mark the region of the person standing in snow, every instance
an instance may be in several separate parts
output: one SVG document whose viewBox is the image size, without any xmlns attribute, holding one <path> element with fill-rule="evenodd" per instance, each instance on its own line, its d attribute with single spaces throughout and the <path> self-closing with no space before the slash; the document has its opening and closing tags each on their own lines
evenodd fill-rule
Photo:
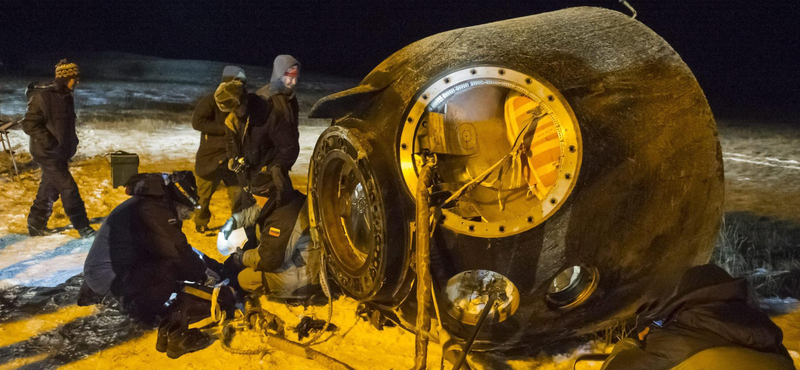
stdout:
<svg viewBox="0 0 800 370">
<path fill-rule="evenodd" d="M 270 83 L 256 91 L 257 95 L 267 100 L 274 100 L 273 105 L 282 111 L 286 113 L 291 123 L 294 127 L 298 127 L 299 123 L 299 106 L 294 89 L 298 81 L 300 69 L 300 62 L 290 55 L 278 55 L 274 61 Z"/>
<path fill-rule="evenodd" d="M 273 98 L 266 100 L 253 93 L 248 93 L 241 82 L 235 80 L 220 84 L 215 93 L 215 101 L 222 112 L 230 112 L 225 122 L 229 169 L 238 173 L 240 184 L 248 184 L 254 174 L 265 170 L 271 174 L 277 190 L 275 196 L 278 203 L 282 204 L 283 197 L 292 191 L 288 173 L 298 158 L 299 152 L 299 135 L 297 126 L 292 123 L 290 112 L 285 109 L 285 99 Z M 243 193 L 243 208 L 251 206 L 254 202 L 250 196 Z"/>
<path fill-rule="evenodd" d="M 674 296 L 656 316 L 645 329 L 639 332 L 639 340 L 627 338 L 617 343 L 608 360 L 604 364 L 601 370 L 691 370 L 714 369 L 739 370 L 761 369 L 784 370 L 794 369 L 793 361 L 783 343 L 782 331 L 765 313 L 748 304 L 748 287 L 745 279 L 735 279 L 718 266 L 708 264 L 690 268 L 683 276 Z"/>
<path fill-rule="evenodd" d="M 80 72 L 77 65 L 63 59 L 55 66 L 55 80 L 47 83 L 29 85 L 27 92 L 28 102 L 27 111 L 22 122 L 22 127 L 25 133 L 30 136 L 30 152 L 34 160 L 43 171 L 37 194 L 27 218 L 28 231 L 31 236 L 42 236 L 48 233 L 46 226 L 51 215 L 54 202 L 61 198 L 65 212 L 82 238 L 88 238 L 94 236 L 96 232 L 90 225 L 86 210 L 77 185 L 68 168 L 68 163 L 76 152 L 78 143 L 75 124 L 76 117 L 72 92 L 80 80 Z"/>
<path fill-rule="evenodd" d="M 240 210 L 241 200 L 241 188 L 238 183 L 236 174 L 227 167 L 227 156 L 225 135 L 226 131 L 225 120 L 228 114 L 221 111 L 215 102 L 213 94 L 209 94 L 200 99 L 193 113 L 192 120 L 193 128 L 201 132 L 201 140 L 196 156 L 195 169 L 198 191 L 200 209 L 195 213 L 194 220 L 198 232 L 207 232 L 211 214 L 209 207 L 212 196 L 220 183 L 224 183 L 229 199 L 232 214 Z M 246 77 L 243 69 L 235 66 L 227 66 L 223 69 L 222 82 L 237 80 L 246 83 Z"/>
</svg>

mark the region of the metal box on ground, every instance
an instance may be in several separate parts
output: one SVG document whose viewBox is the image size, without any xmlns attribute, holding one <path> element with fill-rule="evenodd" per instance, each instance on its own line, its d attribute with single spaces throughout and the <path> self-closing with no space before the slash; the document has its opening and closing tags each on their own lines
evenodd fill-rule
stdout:
<svg viewBox="0 0 800 370">
<path fill-rule="evenodd" d="M 110 158 L 112 182 L 112 187 L 116 188 L 120 186 L 124 186 L 132 176 L 138 174 L 139 156 L 134 153 L 129 153 L 122 151 L 118 151 L 109 154 Z"/>
</svg>

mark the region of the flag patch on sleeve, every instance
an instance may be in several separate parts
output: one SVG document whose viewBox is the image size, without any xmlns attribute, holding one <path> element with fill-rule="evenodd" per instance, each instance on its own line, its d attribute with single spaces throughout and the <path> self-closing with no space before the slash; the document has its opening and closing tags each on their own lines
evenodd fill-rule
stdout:
<svg viewBox="0 0 800 370">
<path fill-rule="evenodd" d="M 281 232 L 280 229 L 274 227 L 270 227 L 269 230 L 269 235 L 275 237 L 279 237 Z"/>
</svg>

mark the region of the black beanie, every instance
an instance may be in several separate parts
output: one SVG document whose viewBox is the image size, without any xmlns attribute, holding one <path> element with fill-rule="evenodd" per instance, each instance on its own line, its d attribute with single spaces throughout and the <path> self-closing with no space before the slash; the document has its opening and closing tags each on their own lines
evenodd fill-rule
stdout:
<svg viewBox="0 0 800 370">
<path fill-rule="evenodd" d="M 254 175 L 252 179 L 249 184 L 248 191 L 251 194 L 258 196 L 267 197 L 271 197 L 275 189 L 275 186 L 273 182 L 272 175 L 265 171 L 261 171 Z"/>
</svg>

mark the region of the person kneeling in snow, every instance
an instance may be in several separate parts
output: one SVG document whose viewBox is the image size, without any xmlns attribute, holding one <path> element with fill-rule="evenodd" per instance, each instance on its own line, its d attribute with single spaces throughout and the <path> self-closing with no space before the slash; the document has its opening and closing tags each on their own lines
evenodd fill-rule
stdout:
<svg viewBox="0 0 800 370">
<path fill-rule="evenodd" d="M 735 279 L 718 266 L 709 264 L 690 268 L 683 276 L 674 297 L 639 335 L 639 340 L 627 338 L 618 343 L 601 370 L 690 370 L 713 369 L 739 370 L 760 369 L 785 370 L 794 369 L 793 362 L 782 342 L 783 338 L 781 329 L 764 313 L 748 304 L 748 284 L 743 278 Z"/>
<path fill-rule="evenodd" d="M 156 348 L 172 358 L 203 348 L 210 343 L 208 336 L 197 329 L 189 329 L 188 325 L 210 315 L 210 295 L 219 276 L 208 267 L 221 268 L 221 264 L 192 248 L 182 230 L 183 221 L 190 218 L 198 205 L 195 179 L 191 171 L 179 171 L 171 173 L 146 173 L 133 176 L 126 185 L 126 194 L 133 196 L 115 208 L 102 224 L 87 256 L 84 266 L 84 281 L 78 301 L 80 305 L 119 301 L 121 310 L 146 323 L 160 322 Z M 233 313 L 233 292 L 228 289 L 219 292 L 218 302 L 226 301 L 224 310 Z"/>
<path fill-rule="evenodd" d="M 307 199 L 305 195 L 288 185 L 291 191 L 284 193 L 279 204 L 275 196 L 277 190 L 270 172 L 263 171 L 256 174 L 246 190 L 254 197 L 257 204 L 232 216 L 222 228 L 221 235 L 227 240 L 232 230 L 255 225 L 259 242 L 256 248 L 246 250 L 236 249 L 224 263 L 224 274 L 234 280 L 245 292 L 267 294 L 272 299 L 284 300 L 297 299 L 308 299 L 320 290 L 319 277 L 321 250 L 310 238 Z"/>
</svg>

